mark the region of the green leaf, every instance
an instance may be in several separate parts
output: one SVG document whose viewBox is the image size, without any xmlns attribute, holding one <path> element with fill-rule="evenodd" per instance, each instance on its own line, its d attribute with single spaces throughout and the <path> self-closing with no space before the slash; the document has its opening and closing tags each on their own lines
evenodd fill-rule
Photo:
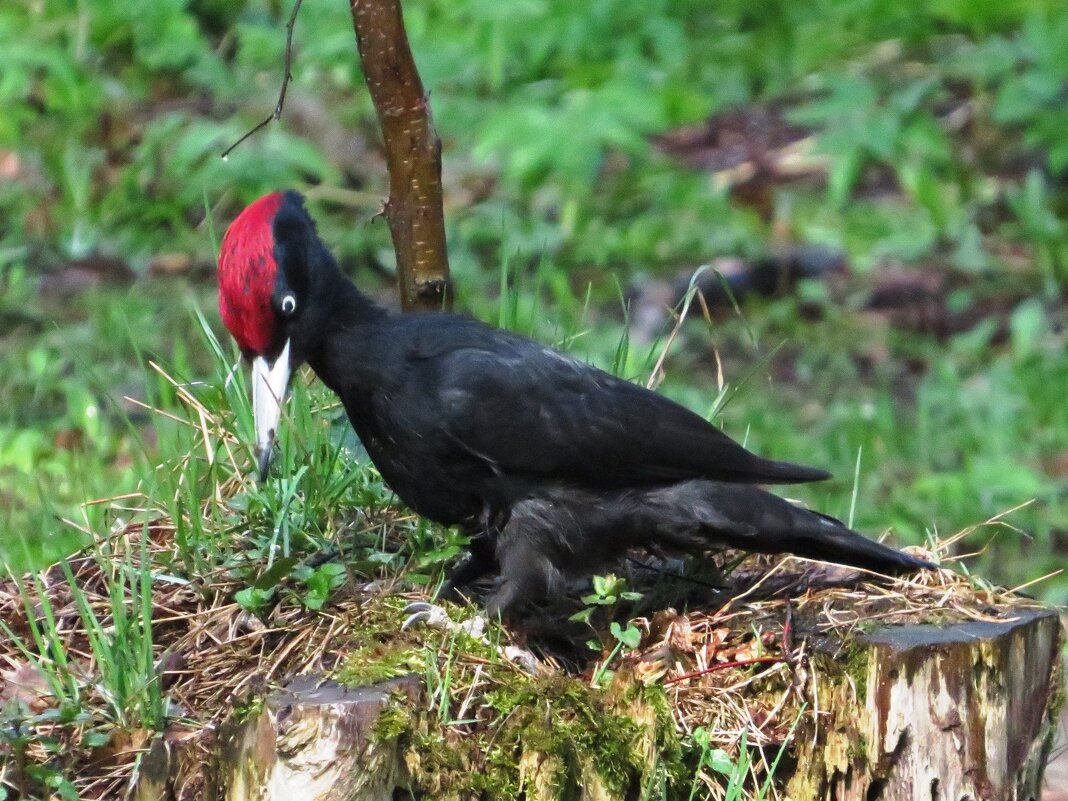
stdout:
<svg viewBox="0 0 1068 801">
<path fill-rule="evenodd" d="M 258 577 L 251 587 L 260 591 L 270 590 L 278 586 L 284 578 L 286 578 L 300 562 L 300 558 L 296 556 L 289 556 L 277 560 L 271 567 Z"/>
<path fill-rule="evenodd" d="M 726 751 L 719 748 L 717 748 L 710 751 L 706 758 L 706 763 L 708 767 L 720 774 L 727 775 L 732 775 L 735 769 L 735 764 Z"/>
<path fill-rule="evenodd" d="M 102 747 L 108 744 L 111 740 L 111 733 L 99 730 L 90 730 L 82 739 L 82 747 L 89 749 L 94 749 Z"/>
<path fill-rule="evenodd" d="M 417 560 L 418 567 L 427 567 L 449 561 L 455 558 L 461 551 L 460 546 L 453 544 L 428 551 L 420 555 Z"/>
<path fill-rule="evenodd" d="M 610 625 L 610 631 L 615 638 L 631 649 L 637 648 L 641 640 L 641 632 L 637 627 L 630 625 L 624 630 L 617 621 L 613 621 Z"/>
<path fill-rule="evenodd" d="M 306 585 L 307 588 L 301 599 L 305 606 L 312 610 L 320 610 L 324 605 L 329 595 L 329 588 L 326 583 L 320 576 L 315 576 Z"/>
<path fill-rule="evenodd" d="M 582 603 L 589 605 L 595 605 L 604 606 L 614 604 L 617 598 L 613 595 L 588 594 L 581 597 Z"/>
<path fill-rule="evenodd" d="M 829 201 L 832 205 L 838 208 L 842 207 L 849 198 L 858 179 L 863 165 L 863 157 L 860 151 L 854 148 L 835 159 L 829 171 L 827 189 Z"/>
<path fill-rule="evenodd" d="M 333 581 L 339 579 L 344 580 L 346 573 L 346 569 L 345 565 L 339 562 L 327 562 L 317 569 Z"/>
<path fill-rule="evenodd" d="M 575 622 L 589 623 L 591 619 L 594 609 L 588 605 L 587 607 L 573 614 L 568 619 Z M 589 603 L 585 598 L 583 598 L 584 602 Z M 595 651 L 600 649 L 599 644 Z M 587 598 L 594 596 L 586 596 Z"/>
<path fill-rule="evenodd" d="M 609 594 L 613 579 L 612 577 L 598 575 L 594 575 L 592 581 L 595 594 L 602 597 Z"/>
<path fill-rule="evenodd" d="M 274 593 L 273 589 L 265 591 L 254 587 L 248 587 L 235 593 L 234 600 L 244 609 L 251 612 L 257 612 L 267 605 Z"/>
<path fill-rule="evenodd" d="M 1055 75 L 1032 70 L 1020 76 L 1007 79 L 998 93 L 993 113 L 994 119 L 999 122 L 1006 123 L 1022 122 L 1041 112 L 1056 99 L 1062 88 L 1062 81 Z"/>
<path fill-rule="evenodd" d="M 1034 351 L 1043 334 L 1048 330 L 1048 322 L 1045 307 L 1040 301 L 1033 299 L 1020 304 L 1014 311 L 1010 320 L 1011 341 L 1013 350 L 1018 358 L 1024 357 Z"/>
</svg>

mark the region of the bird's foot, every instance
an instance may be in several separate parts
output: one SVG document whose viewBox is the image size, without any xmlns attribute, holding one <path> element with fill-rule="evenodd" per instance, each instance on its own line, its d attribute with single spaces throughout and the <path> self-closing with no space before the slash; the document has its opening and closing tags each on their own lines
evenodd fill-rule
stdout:
<svg viewBox="0 0 1068 801">
<path fill-rule="evenodd" d="M 403 611 L 407 616 L 401 627 L 402 632 L 418 625 L 426 625 L 433 628 L 465 633 L 478 640 L 485 640 L 485 632 L 487 625 L 487 619 L 482 615 L 477 615 L 465 621 L 457 622 L 451 619 L 444 607 L 428 602 L 420 601 L 408 604 Z"/>
<path fill-rule="evenodd" d="M 454 621 L 442 606 L 424 601 L 409 603 L 403 611 L 407 616 L 401 626 L 402 631 L 418 626 L 425 625 L 436 629 L 454 632 L 462 632 L 482 643 L 489 643 L 486 633 L 488 622 L 486 617 L 481 614 L 460 622 Z M 523 648 L 513 645 L 497 646 L 498 652 L 508 661 L 515 664 L 527 673 L 536 674 L 541 671 L 541 663 L 533 653 Z"/>
<path fill-rule="evenodd" d="M 540 673 L 542 669 L 542 664 L 532 652 L 524 648 L 513 645 L 508 645 L 501 648 L 501 652 L 506 659 L 519 667 L 525 672 L 532 675 L 536 675 Z"/>
</svg>

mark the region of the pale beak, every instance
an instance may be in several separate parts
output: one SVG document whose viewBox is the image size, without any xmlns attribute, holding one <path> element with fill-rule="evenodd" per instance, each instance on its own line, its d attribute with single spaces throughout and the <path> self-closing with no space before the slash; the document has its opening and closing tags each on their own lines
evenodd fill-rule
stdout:
<svg viewBox="0 0 1068 801">
<path fill-rule="evenodd" d="M 273 455 L 273 446 L 281 416 L 281 408 L 289 382 L 291 370 L 289 358 L 290 344 L 287 340 L 282 351 L 272 364 L 261 356 L 254 358 L 252 366 L 252 396 L 260 481 L 266 480 Z"/>
</svg>

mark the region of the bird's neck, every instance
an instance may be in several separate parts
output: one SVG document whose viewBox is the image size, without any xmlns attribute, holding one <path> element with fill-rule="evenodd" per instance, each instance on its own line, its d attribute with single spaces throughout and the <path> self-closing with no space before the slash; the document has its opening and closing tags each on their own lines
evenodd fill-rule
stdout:
<svg viewBox="0 0 1068 801">
<path fill-rule="evenodd" d="M 390 314 L 369 297 L 360 291 L 352 281 L 338 270 L 327 284 L 320 289 L 320 307 L 328 310 L 324 322 L 324 330 L 334 332 L 357 326 L 376 323 L 386 319 Z"/>
<path fill-rule="evenodd" d="M 390 318 L 390 313 L 359 290 L 349 278 L 338 271 L 316 289 L 316 307 L 318 319 L 310 326 L 316 333 L 314 346 L 308 348 L 306 359 L 319 378 L 329 387 L 340 395 L 343 387 L 356 379 L 362 368 L 362 360 L 352 358 L 353 354 L 365 353 L 376 339 L 376 332 L 379 326 Z"/>
</svg>

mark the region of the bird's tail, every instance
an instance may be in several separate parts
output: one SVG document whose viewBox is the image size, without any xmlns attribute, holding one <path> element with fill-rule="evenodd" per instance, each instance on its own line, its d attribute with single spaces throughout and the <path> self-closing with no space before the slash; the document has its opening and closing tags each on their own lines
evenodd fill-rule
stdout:
<svg viewBox="0 0 1068 801">
<path fill-rule="evenodd" d="M 811 559 L 856 567 L 884 574 L 896 574 L 937 567 L 931 563 L 871 540 L 852 530 L 837 519 L 802 508 L 757 487 L 708 481 L 692 481 L 648 492 L 644 499 L 642 516 L 655 523 L 654 537 L 661 545 L 673 545 L 687 550 L 718 545 L 765 553 L 789 553 Z"/>
<path fill-rule="evenodd" d="M 850 529 L 837 519 L 796 507 L 792 508 L 807 519 L 798 521 L 782 534 L 777 542 L 769 543 L 769 547 L 750 547 L 748 549 L 763 552 L 785 552 L 811 559 L 850 566 L 888 575 L 894 575 L 926 569 L 938 569 L 934 564 L 870 539 Z M 745 538 L 741 538 L 735 543 L 726 543 L 733 546 L 745 548 Z"/>
<path fill-rule="evenodd" d="M 720 468 L 718 477 L 725 481 L 745 483 L 786 484 L 806 483 L 826 480 L 832 477 L 831 473 L 823 469 L 789 462 L 772 460 L 749 454 L 750 458 L 743 460 L 739 459 L 739 470 L 735 476 L 727 467 Z"/>
</svg>

